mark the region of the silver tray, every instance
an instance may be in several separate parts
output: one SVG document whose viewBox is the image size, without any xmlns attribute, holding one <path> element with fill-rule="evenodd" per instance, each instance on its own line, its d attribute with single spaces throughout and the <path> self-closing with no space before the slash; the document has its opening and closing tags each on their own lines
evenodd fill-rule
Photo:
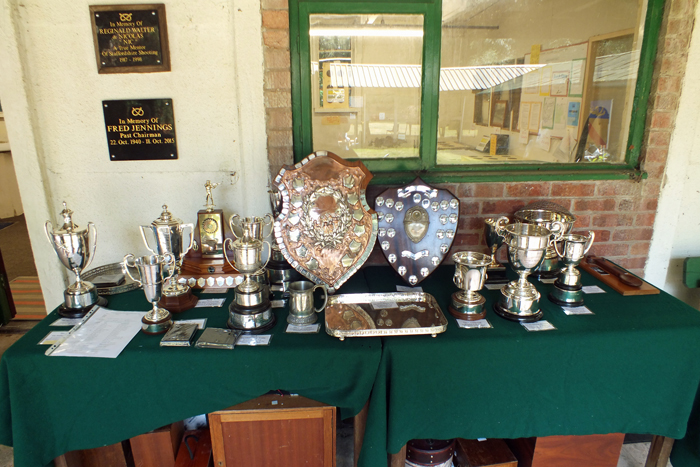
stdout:
<svg viewBox="0 0 700 467">
<path fill-rule="evenodd" d="M 122 267 L 122 263 L 114 263 L 102 266 L 101 266 L 82 273 L 82 279 L 86 281 L 90 281 L 102 275 L 117 274 L 124 273 Z M 126 273 L 125 276 L 125 282 L 120 285 L 112 287 L 98 287 L 97 291 L 99 295 L 113 295 L 122 293 L 140 288 L 140 285 L 132 280 Z M 136 276 L 138 273 L 135 268 L 130 268 L 132 275 Z"/>
<path fill-rule="evenodd" d="M 422 292 L 394 292 L 392 293 L 377 293 L 343 294 L 328 297 L 328 302 L 325 311 L 325 327 L 328 334 L 343 340 L 347 337 L 359 337 L 430 334 L 434 337 L 447 329 L 447 320 L 433 296 Z"/>
</svg>

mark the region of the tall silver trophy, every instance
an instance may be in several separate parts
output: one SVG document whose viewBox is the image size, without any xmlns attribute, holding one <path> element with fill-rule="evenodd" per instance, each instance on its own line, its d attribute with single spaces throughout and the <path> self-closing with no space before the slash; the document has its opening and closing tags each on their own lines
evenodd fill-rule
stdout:
<svg viewBox="0 0 700 467">
<path fill-rule="evenodd" d="M 178 282 L 178 277 L 184 257 L 193 246 L 194 238 L 194 226 L 191 222 L 187 224 L 176 218 L 168 211 L 167 205 L 163 205 L 163 210 L 160 216 L 149 225 L 141 225 L 140 230 L 142 238 L 148 250 L 155 255 L 162 255 L 171 254 L 175 257 L 174 272 L 172 276 L 163 287 L 160 306 L 174 313 L 178 313 L 193 308 L 199 300 L 192 292 L 188 285 Z"/>
<path fill-rule="evenodd" d="M 63 266 L 74 272 L 77 280 L 64 291 L 64 302 L 59 308 L 58 312 L 61 316 L 73 318 L 84 317 L 95 304 L 102 306 L 107 305 L 107 300 L 103 297 L 99 297 L 95 285 L 90 282 L 81 280 L 81 274 L 91 263 L 95 253 L 97 232 L 93 223 L 89 222 L 87 228 L 82 229 L 72 221 L 73 211 L 69 210 L 63 201 L 63 211 L 61 212 L 64 222 L 60 229 L 54 230 L 52 223 L 48 220 L 45 224 L 45 232 L 48 240 L 52 245 Z"/>
<path fill-rule="evenodd" d="M 247 218 L 240 224 L 238 215 L 232 215 L 229 223 L 232 231 L 237 238 L 234 242 L 227 238 L 223 247 L 233 252 L 233 262 L 229 264 L 244 275 L 245 280 L 234 288 L 234 299 L 229 308 L 229 319 L 227 324 L 229 328 L 255 333 L 260 333 L 270 329 L 276 324 L 276 318 L 271 307 L 269 287 L 265 283 L 264 269 L 268 261 L 263 262 L 262 255 L 265 243 L 270 252 L 270 242 L 261 239 L 265 222 L 263 218 Z M 224 256 L 229 261 L 227 255 Z"/>
<path fill-rule="evenodd" d="M 453 259 L 455 263 L 455 272 L 453 281 L 458 288 L 463 289 L 452 294 L 451 301 L 448 310 L 455 318 L 467 320 L 478 320 L 485 317 L 486 311 L 484 307 L 485 299 L 478 291 L 482 289 L 487 275 L 487 269 L 491 262 L 491 256 L 480 253 L 467 251 L 463 251 L 453 254 Z"/>
<path fill-rule="evenodd" d="M 576 268 L 590 248 L 594 239 L 594 232 L 590 231 L 588 236 L 573 234 L 567 234 L 563 236 L 559 242 L 555 243 L 555 249 L 565 267 L 560 273 L 549 296 L 550 301 L 561 306 L 567 306 L 571 307 L 580 306 L 584 304 L 580 273 Z"/>
<path fill-rule="evenodd" d="M 494 304 L 494 310 L 499 316 L 513 321 L 530 322 L 539 320 L 542 316 L 542 312 L 539 307 L 540 292 L 526 279 L 530 273 L 538 268 L 544 259 L 548 247 L 560 239 L 564 232 L 565 225 L 558 221 L 552 221 L 554 232 L 544 227 L 532 224 L 515 223 L 506 225 L 498 229 L 499 235 L 503 236 L 508 247 L 509 262 L 512 268 L 519 276 L 519 280 L 508 283 L 501 291 L 500 300 Z"/>
<path fill-rule="evenodd" d="M 175 256 L 169 253 L 164 255 L 148 255 L 135 258 L 133 254 L 128 254 L 124 257 L 123 268 L 130 277 L 142 287 L 147 300 L 154 307 L 142 319 L 142 331 L 147 334 L 159 334 L 164 333 L 172 326 L 172 314 L 167 310 L 157 306 L 161 298 L 164 283 L 174 274 Z M 129 268 L 135 268 L 139 274 L 138 279 L 132 276 Z"/>
</svg>

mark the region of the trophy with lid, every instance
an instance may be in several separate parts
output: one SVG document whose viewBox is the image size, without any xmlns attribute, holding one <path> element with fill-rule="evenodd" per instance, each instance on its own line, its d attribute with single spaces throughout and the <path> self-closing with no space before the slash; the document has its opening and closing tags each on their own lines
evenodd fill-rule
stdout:
<svg viewBox="0 0 700 467">
<path fill-rule="evenodd" d="M 194 227 L 192 223 L 185 224 L 179 219 L 174 217 L 167 209 L 167 205 L 163 205 L 163 210 L 160 216 L 149 225 L 140 225 L 140 232 L 147 249 L 153 254 L 163 256 L 169 253 L 175 258 L 173 275 L 163 287 L 161 300 L 158 305 L 174 313 L 178 313 L 193 308 L 199 299 L 191 293 L 191 289 L 188 285 L 178 282 L 178 277 L 184 256 L 192 248 L 194 240 Z"/>
<path fill-rule="evenodd" d="M 275 325 L 276 319 L 271 307 L 269 287 L 257 280 L 263 275 L 267 260 L 263 264 L 262 257 L 263 248 L 266 243 L 270 252 L 271 247 L 268 241 L 262 240 L 263 230 L 266 220 L 258 217 L 240 219 L 235 213 L 230 219 L 229 225 L 236 236 L 236 231 L 241 232 L 234 242 L 227 238 L 224 245 L 233 252 L 233 264 L 230 265 L 244 275 L 244 280 L 234 288 L 235 295 L 234 300 L 229 307 L 230 316 L 227 324 L 229 328 L 256 333 L 261 333 L 270 329 Z"/>
<path fill-rule="evenodd" d="M 508 247 L 508 256 L 511 267 L 519 276 L 518 280 L 508 283 L 501 291 L 500 300 L 494 304 L 494 311 L 500 316 L 512 321 L 529 322 L 538 321 L 542 316 L 542 312 L 539 308 L 540 293 L 536 289 L 527 279 L 528 275 L 539 267 L 545 257 L 547 249 L 564 235 L 565 224 L 559 221 L 552 221 L 552 231 L 539 225 L 522 223 L 506 224 L 504 220 L 497 228 L 499 235 L 503 236 Z"/>
<path fill-rule="evenodd" d="M 54 230 L 51 221 L 45 222 L 45 231 L 47 238 L 53 247 L 62 264 L 68 269 L 74 272 L 77 280 L 64 291 L 64 302 L 59 308 L 58 313 L 62 316 L 70 318 L 80 318 L 85 316 L 95 304 L 105 307 L 107 300 L 103 297 L 99 297 L 95 285 L 81 279 L 81 274 L 91 263 L 95 253 L 97 232 L 94 223 L 88 222 L 88 227 L 82 229 L 72 221 L 73 211 L 69 210 L 64 201 L 62 214 L 64 222 L 60 230 Z"/>
</svg>

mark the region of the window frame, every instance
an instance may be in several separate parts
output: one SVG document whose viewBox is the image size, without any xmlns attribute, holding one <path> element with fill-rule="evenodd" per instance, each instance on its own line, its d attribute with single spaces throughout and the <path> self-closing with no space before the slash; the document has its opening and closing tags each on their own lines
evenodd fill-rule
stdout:
<svg viewBox="0 0 700 467">
<path fill-rule="evenodd" d="M 638 73 L 635 88 L 625 160 L 623 164 L 603 163 L 494 164 L 464 165 L 437 165 L 437 149 L 440 60 L 442 33 L 442 0 L 379 0 L 375 2 L 348 0 L 289 0 L 293 150 L 295 163 L 313 152 L 312 120 L 313 102 L 311 94 L 309 19 L 311 14 L 420 14 L 424 16 L 423 35 L 420 145 L 418 158 L 374 160 L 360 159 L 374 175 L 373 183 L 407 183 L 418 174 L 428 183 L 488 181 L 504 181 L 637 179 L 646 178 L 646 173 L 641 170 L 639 158 L 646 124 L 646 116 L 659 34 L 661 27 L 665 0 L 648 0 Z"/>
</svg>

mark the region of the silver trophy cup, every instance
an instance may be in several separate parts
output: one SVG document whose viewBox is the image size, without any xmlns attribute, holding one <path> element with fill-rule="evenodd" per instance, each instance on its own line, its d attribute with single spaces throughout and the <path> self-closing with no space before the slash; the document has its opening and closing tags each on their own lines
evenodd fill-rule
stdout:
<svg viewBox="0 0 700 467">
<path fill-rule="evenodd" d="M 494 306 L 494 311 L 499 315 L 507 319 L 515 321 L 531 322 L 539 320 L 543 315 L 539 307 L 540 294 L 536 289 L 527 279 L 528 275 L 539 267 L 545 257 L 548 247 L 560 239 L 564 231 L 564 224 L 554 220 L 553 225 L 557 233 L 553 234 L 551 230 L 537 225 L 519 223 L 509 224 L 499 229 L 499 234 L 503 236 L 508 247 L 509 262 L 512 268 L 519 276 L 519 280 L 508 283 L 501 291 L 500 300 Z"/>
<path fill-rule="evenodd" d="M 167 310 L 157 306 L 161 298 L 164 283 L 171 278 L 174 272 L 175 256 L 168 253 L 164 255 L 150 255 L 135 257 L 131 254 L 125 255 L 123 263 L 124 269 L 129 276 L 143 288 L 147 301 L 151 303 L 153 308 L 142 318 L 142 332 L 149 334 L 160 334 L 165 332 L 172 326 L 172 314 Z M 135 279 L 130 272 L 130 268 L 136 268 L 139 277 Z"/>
<path fill-rule="evenodd" d="M 48 240 L 52 245 L 61 263 L 75 274 L 77 280 L 64 291 L 64 302 L 59 309 L 59 314 L 66 317 L 84 317 L 94 304 L 106 305 L 106 299 L 98 297 L 95 285 L 81 279 L 81 274 L 91 263 L 94 257 L 96 245 L 97 233 L 94 223 L 89 222 L 87 228 L 82 229 L 72 221 L 72 211 L 68 209 L 64 201 L 61 214 L 64 219 L 64 225 L 56 231 L 50 221 L 45 222 L 45 233 Z"/>
<path fill-rule="evenodd" d="M 484 308 L 485 298 L 477 292 L 482 289 L 487 275 L 487 268 L 491 263 L 492 257 L 481 253 L 466 251 L 454 253 L 453 258 L 455 265 L 455 272 L 453 281 L 458 288 L 463 289 L 452 294 L 452 299 L 448 309 L 453 316 L 459 319 L 470 320 L 476 320 L 484 318 L 486 313 Z"/>
<path fill-rule="evenodd" d="M 167 205 L 163 205 L 163 210 L 159 218 L 155 220 L 149 225 L 143 225 L 139 226 L 143 241 L 147 249 L 154 255 L 162 255 L 171 254 L 175 257 L 174 270 L 171 278 L 165 284 L 162 291 L 164 299 L 161 305 L 176 313 L 193 308 L 199 299 L 192 294 L 189 286 L 177 280 L 184 257 L 194 245 L 194 225 L 190 223 L 184 223 L 179 219 L 174 217 L 167 209 Z"/>
<path fill-rule="evenodd" d="M 567 234 L 563 236 L 560 241 L 554 244 L 556 251 L 565 267 L 560 273 L 549 296 L 550 301 L 561 306 L 582 306 L 584 302 L 581 283 L 581 274 L 576 268 L 584 257 L 592 245 L 595 236 L 593 232 L 589 232 L 588 236 L 573 234 Z"/>
<path fill-rule="evenodd" d="M 233 214 L 229 219 L 229 224 L 234 237 L 238 239 L 252 239 L 263 240 L 270 236 L 272 229 L 273 219 L 271 214 L 267 214 L 263 217 L 242 217 L 237 214 Z M 269 227 L 266 234 L 265 231 L 265 227 Z"/>
</svg>

